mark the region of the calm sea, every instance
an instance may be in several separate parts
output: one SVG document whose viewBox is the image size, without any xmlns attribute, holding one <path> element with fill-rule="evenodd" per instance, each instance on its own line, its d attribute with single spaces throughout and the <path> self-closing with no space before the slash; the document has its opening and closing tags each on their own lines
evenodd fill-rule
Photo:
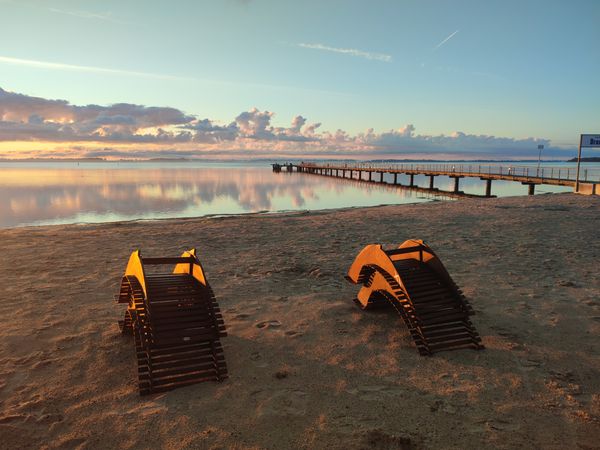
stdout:
<svg viewBox="0 0 600 450">
<path fill-rule="evenodd" d="M 21 163 L 1 162 L 0 167 L 0 227 L 99 222 L 246 213 L 262 211 L 313 210 L 334 208 L 423 202 L 449 198 L 406 189 L 305 174 L 273 173 L 269 163 L 143 162 L 99 162 L 87 163 L 65 162 L 33 162 Z M 493 181 L 492 193 L 498 196 L 526 195 L 528 188 L 517 183 Z M 461 179 L 461 190 L 475 194 L 484 194 L 484 183 L 477 179 Z M 452 191 L 452 179 L 436 176 L 436 188 Z M 536 193 L 565 192 L 571 188 L 538 185 Z M 571 163 L 543 163 L 544 167 L 575 167 Z M 426 187 L 429 180 L 424 177 L 414 177 L 418 185 Z M 406 177 L 400 177 L 398 182 L 408 184 Z"/>
</svg>

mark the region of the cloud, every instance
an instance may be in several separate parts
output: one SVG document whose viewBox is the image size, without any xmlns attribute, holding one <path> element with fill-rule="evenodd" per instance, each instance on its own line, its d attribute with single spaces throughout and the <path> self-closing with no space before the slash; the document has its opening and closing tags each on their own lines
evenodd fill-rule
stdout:
<svg viewBox="0 0 600 450">
<path fill-rule="evenodd" d="M 307 119 L 299 115 L 292 120 L 292 126 L 289 130 L 294 133 L 299 133 L 301 129 L 306 123 Z"/>
<path fill-rule="evenodd" d="M 252 110 L 240 113 L 235 119 L 241 134 L 246 137 L 261 139 L 270 138 L 272 137 L 272 132 L 266 128 L 270 128 L 270 121 L 273 113 L 266 111 L 262 112 L 255 108 L 252 109 Z"/>
<path fill-rule="evenodd" d="M 183 156 L 246 157 L 288 155 L 302 157 L 307 155 L 363 158 L 367 157 L 412 158 L 422 155 L 442 155 L 446 158 L 537 158 L 537 145 L 544 144 L 544 156 L 571 156 L 574 150 L 555 147 L 548 139 L 538 138 L 521 139 L 481 134 L 471 134 L 459 131 L 448 134 L 419 134 L 413 124 L 381 132 L 368 128 L 363 132 L 352 134 L 340 128 L 335 131 L 321 130 L 321 122 L 310 122 L 302 115 L 294 115 L 289 126 L 273 126 L 275 112 L 254 108 L 240 112 L 231 122 L 221 123 L 209 118 L 200 119 L 173 107 L 159 107 L 122 103 L 105 106 L 97 105 L 73 105 L 65 100 L 53 100 L 5 91 L 0 88 L 0 142 L 10 141 L 56 143 L 54 147 L 45 144 L 46 149 L 27 154 L 13 151 L 12 157 L 21 156 L 90 157 L 94 156 L 119 157 L 126 155 L 143 158 Z"/>
<path fill-rule="evenodd" d="M 294 117 L 290 128 L 282 127 L 273 127 L 271 123 L 274 113 L 267 111 L 261 111 L 256 108 L 254 108 L 249 111 L 241 112 L 235 119 L 235 123 L 239 132 L 238 138 L 243 139 L 249 139 L 270 142 L 276 141 L 285 142 L 299 142 L 318 141 L 318 137 L 316 137 L 312 134 L 303 133 L 302 128 L 306 123 L 306 119 L 299 115 Z"/>
<path fill-rule="evenodd" d="M 392 61 L 392 56 L 387 54 L 369 52 L 361 50 L 350 48 L 341 48 L 333 47 L 325 45 L 318 43 L 313 44 L 309 43 L 300 43 L 296 46 L 303 48 L 312 49 L 331 52 L 344 54 L 352 56 L 364 58 L 370 60 L 375 60 L 379 61 L 388 62 L 388 63 Z"/>
<path fill-rule="evenodd" d="M 0 57 L 0 62 L 13 65 L 55 70 L 71 71 L 86 72 L 104 74 L 123 75 L 150 78 L 154 78 L 164 80 L 173 80 L 177 81 L 190 80 L 190 78 L 161 74 L 125 70 L 99 67 L 93 66 L 77 65 L 51 62 L 1 56 Z"/>
<path fill-rule="evenodd" d="M 97 13 L 89 11 L 79 10 L 66 10 L 52 7 L 48 7 L 47 10 L 53 13 L 59 14 L 66 15 L 79 18 L 88 19 L 98 20 L 110 22 L 117 24 L 126 24 L 128 23 L 114 18 L 110 12 L 104 13 Z"/>
<path fill-rule="evenodd" d="M 47 70 L 66 71 L 115 75 L 147 78 L 160 80 L 196 83 L 204 83 L 217 86 L 236 87 L 242 87 L 250 89 L 261 89 L 275 91 L 281 91 L 304 92 L 329 96 L 343 96 L 345 97 L 353 95 L 346 92 L 324 90 L 286 85 L 263 84 L 253 82 L 180 76 L 165 74 L 117 69 L 94 66 L 81 65 L 17 58 L 6 56 L 0 56 L 0 63 L 18 66 L 28 67 Z"/>
<path fill-rule="evenodd" d="M 181 127 L 189 130 L 193 130 L 195 133 L 193 140 L 196 142 L 201 142 L 208 143 L 215 142 L 232 141 L 236 139 L 239 133 L 239 129 L 237 123 L 233 122 L 227 125 L 223 126 L 215 124 L 214 122 L 208 119 L 204 119 L 200 120 L 195 120 Z"/>
<path fill-rule="evenodd" d="M 0 88 L 0 140 L 6 141 L 19 140 L 26 141 L 37 140 L 60 141 L 78 140 L 85 141 L 129 141 L 133 142 L 162 141 L 172 139 L 178 141 L 191 139 L 191 133 L 180 130 L 169 132 L 162 128 L 191 123 L 195 118 L 177 109 L 169 107 L 148 107 L 140 105 L 121 103 L 108 106 L 91 105 L 81 106 L 72 105 L 64 100 L 49 100 L 6 91 Z"/>
</svg>

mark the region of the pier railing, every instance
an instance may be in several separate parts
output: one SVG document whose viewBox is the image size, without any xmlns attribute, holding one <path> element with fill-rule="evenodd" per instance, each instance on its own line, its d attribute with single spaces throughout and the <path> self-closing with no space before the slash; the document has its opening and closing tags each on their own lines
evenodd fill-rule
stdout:
<svg viewBox="0 0 600 450">
<path fill-rule="evenodd" d="M 439 176 L 445 176 L 454 180 L 453 194 L 464 194 L 460 189 L 460 179 L 467 177 L 472 178 L 479 178 L 485 181 L 485 197 L 491 197 L 492 180 L 499 180 L 517 182 L 528 186 L 529 195 L 535 194 L 535 186 L 543 184 L 577 187 L 576 179 L 578 174 L 576 167 L 562 167 L 527 165 L 517 165 L 445 163 L 428 163 L 424 164 L 404 163 L 379 163 L 367 162 L 363 163 L 303 162 L 299 164 L 272 164 L 274 172 L 291 172 L 295 171 L 342 178 L 364 180 L 363 175 L 369 176 L 367 182 L 389 184 L 384 179 L 384 174 L 393 174 L 393 180 L 390 185 L 406 187 L 398 183 L 398 175 L 408 175 L 410 181 L 409 188 L 419 187 L 414 177 L 421 175 L 429 178 L 429 190 L 436 191 L 434 179 Z M 600 169 L 584 167 L 579 173 L 579 182 L 585 183 L 586 189 L 593 193 L 600 187 Z"/>
<path fill-rule="evenodd" d="M 396 172 L 411 172 L 432 173 L 442 175 L 454 173 L 459 174 L 468 174 L 474 176 L 482 176 L 489 175 L 520 178 L 535 178 L 543 180 L 561 180 L 574 182 L 576 177 L 576 167 L 556 167 L 483 164 L 458 164 L 440 163 L 424 164 L 402 163 L 398 164 L 388 163 L 361 163 L 343 164 L 328 163 L 316 165 L 320 167 L 343 168 L 347 170 L 378 170 Z M 582 168 L 580 172 L 580 181 L 600 182 L 600 169 L 594 169 Z"/>
</svg>

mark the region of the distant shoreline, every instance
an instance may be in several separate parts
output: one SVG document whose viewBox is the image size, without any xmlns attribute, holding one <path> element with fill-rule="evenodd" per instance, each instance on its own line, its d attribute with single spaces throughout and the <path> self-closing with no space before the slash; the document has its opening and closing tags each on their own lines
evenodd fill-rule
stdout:
<svg viewBox="0 0 600 450">
<path fill-rule="evenodd" d="M 155 163 L 159 162 L 172 163 L 196 163 L 200 162 L 209 163 L 268 163 L 285 161 L 285 163 L 297 163 L 303 161 L 302 159 L 292 159 L 278 158 L 277 160 L 260 158 L 256 159 L 202 159 L 180 158 L 125 159 L 83 158 L 28 158 L 16 159 L 0 158 L 0 163 L 63 163 L 67 162 L 88 163 Z M 392 164 L 403 163 L 538 163 L 537 159 L 512 159 L 482 160 L 478 159 L 470 160 L 463 159 L 459 160 L 437 159 L 401 159 L 387 160 L 373 159 L 369 160 L 349 159 L 320 159 L 306 158 L 305 161 L 330 161 L 350 163 L 388 163 Z M 573 158 L 568 160 L 559 159 L 545 160 L 541 160 L 541 163 L 554 163 L 577 162 L 577 158 Z M 581 158 L 581 162 L 600 162 L 600 157 L 588 157 L 586 158 Z"/>
<path fill-rule="evenodd" d="M 586 158 L 581 158 L 581 162 L 599 162 L 600 164 L 600 157 L 584 157 Z M 572 159 L 565 161 L 568 162 L 577 162 L 577 158 L 572 158 Z"/>
</svg>

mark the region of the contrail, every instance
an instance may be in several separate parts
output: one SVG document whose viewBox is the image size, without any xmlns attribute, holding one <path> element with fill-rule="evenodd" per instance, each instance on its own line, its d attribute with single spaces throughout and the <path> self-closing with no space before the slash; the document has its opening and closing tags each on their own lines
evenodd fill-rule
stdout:
<svg viewBox="0 0 600 450">
<path fill-rule="evenodd" d="M 319 50 L 345 54 L 357 57 L 365 58 L 365 59 L 382 61 L 388 63 L 392 61 L 392 56 L 386 54 L 370 52 L 352 48 L 343 48 L 333 47 L 325 45 L 318 43 L 314 44 L 306 43 L 300 43 L 296 45 L 303 48 Z"/>
<path fill-rule="evenodd" d="M 442 46 L 459 32 L 459 30 L 456 30 L 456 31 L 452 33 L 439 43 L 434 49 L 435 50 L 436 50 Z"/>
</svg>

